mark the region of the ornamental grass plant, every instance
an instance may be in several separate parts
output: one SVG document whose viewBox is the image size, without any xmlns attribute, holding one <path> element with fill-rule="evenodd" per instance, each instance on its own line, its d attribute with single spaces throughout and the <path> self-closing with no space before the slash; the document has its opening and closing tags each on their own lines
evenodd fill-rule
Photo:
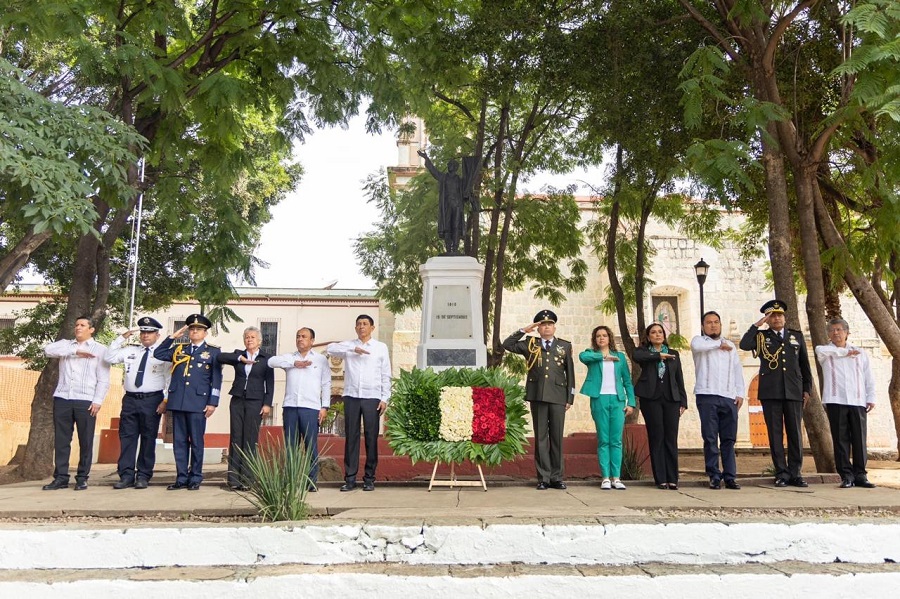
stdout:
<svg viewBox="0 0 900 599">
<path fill-rule="evenodd" d="M 621 478 L 624 480 L 637 481 L 645 478 L 643 467 L 649 456 L 642 456 L 636 442 L 628 435 L 623 436 L 623 454 L 621 468 Z"/>
<path fill-rule="evenodd" d="M 289 443 L 281 436 L 277 441 L 273 438 L 256 452 L 248 453 L 237 448 L 251 471 L 251 479 L 241 481 L 246 490 L 242 493 L 257 509 L 262 520 L 266 522 L 304 520 L 308 514 L 306 499 L 310 482 L 310 472 L 314 464 L 311 455 L 305 449 L 302 443 Z M 324 453 L 325 449 L 320 447 L 320 453 Z"/>
</svg>

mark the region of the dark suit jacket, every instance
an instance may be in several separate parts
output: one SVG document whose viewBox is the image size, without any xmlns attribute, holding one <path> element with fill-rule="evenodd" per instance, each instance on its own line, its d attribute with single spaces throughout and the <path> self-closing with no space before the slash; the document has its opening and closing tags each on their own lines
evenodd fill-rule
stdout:
<svg viewBox="0 0 900 599">
<path fill-rule="evenodd" d="M 249 378 L 246 373 L 245 365 L 238 360 L 242 356 L 247 357 L 246 350 L 237 349 L 228 353 L 222 352 L 219 356 L 220 363 L 234 366 L 235 376 L 232 386 L 229 392 L 231 396 L 252 400 L 262 400 L 264 405 L 271 406 L 273 401 L 274 383 L 274 370 L 267 365 L 269 356 L 259 351 L 255 362 L 251 368 Z"/>
<path fill-rule="evenodd" d="M 633 361 L 641 366 L 640 376 L 634 386 L 635 395 L 643 401 L 652 401 L 658 380 L 658 364 L 661 359 L 659 353 L 651 352 L 649 348 L 639 346 L 634 350 Z M 673 401 L 678 401 L 684 409 L 688 407 L 687 399 L 680 357 L 677 351 L 669 349 L 668 353 L 676 357 L 665 362 L 669 374 L 668 379 L 670 387 L 669 394 Z"/>
<path fill-rule="evenodd" d="M 760 358 L 758 390 L 758 399 L 778 399 L 796 401 L 802 401 L 804 392 L 810 393 L 812 384 L 812 377 L 805 339 L 800 331 L 784 329 L 785 335 L 783 339 L 776 333 L 768 329 L 760 330 L 753 324 L 742 338 L 739 345 L 740 349 L 753 352 L 754 357 Z M 759 343 L 771 356 L 783 348 L 773 363 L 758 354 Z"/>
<path fill-rule="evenodd" d="M 572 404 L 574 400 L 575 379 L 574 374 L 574 363 L 571 343 L 558 338 L 554 339 L 549 351 L 544 350 L 540 337 L 525 336 L 518 331 L 508 337 L 503 343 L 504 350 L 523 355 L 528 361 L 535 350 L 540 352 L 540 358 L 528 372 L 526 387 L 526 400 L 530 402 L 543 402 L 557 404 Z"/>
<path fill-rule="evenodd" d="M 183 361 L 174 366 L 169 387 L 167 408 L 171 410 L 193 412 L 202 412 L 207 405 L 218 406 L 222 378 L 221 365 L 218 360 L 220 349 L 204 342 L 195 351 L 193 355 L 188 355 L 190 344 L 177 344 L 173 347 L 174 340 L 167 336 L 154 352 L 154 357 L 159 360 L 172 362 L 176 355 Z"/>
</svg>

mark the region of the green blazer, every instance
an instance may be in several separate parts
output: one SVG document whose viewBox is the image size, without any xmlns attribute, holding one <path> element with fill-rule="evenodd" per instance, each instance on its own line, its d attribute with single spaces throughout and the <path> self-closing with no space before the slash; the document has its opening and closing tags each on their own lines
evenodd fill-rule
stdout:
<svg viewBox="0 0 900 599">
<path fill-rule="evenodd" d="M 579 354 L 580 361 L 586 365 L 588 369 L 587 376 L 580 391 L 581 393 L 590 397 L 599 397 L 602 386 L 603 368 L 603 357 L 601 352 L 587 349 Z M 629 406 L 635 407 L 635 399 L 633 386 L 625 354 L 621 352 L 614 351 L 610 354 L 617 356 L 618 361 L 614 363 L 617 396 Z"/>
</svg>

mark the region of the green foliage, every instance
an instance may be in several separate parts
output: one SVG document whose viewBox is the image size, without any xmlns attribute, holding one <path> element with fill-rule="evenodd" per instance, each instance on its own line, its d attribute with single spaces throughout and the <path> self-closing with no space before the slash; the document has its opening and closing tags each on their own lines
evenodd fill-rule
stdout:
<svg viewBox="0 0 900 599">
<path fill-rule="evenodd" d="M 48 301 L 41 302 L 32 307 L 15 314 L 16 324 L 12 327 L 0 330 L 0 354 L 11 355 L 16 355 L 24 360 L 26 368 L 30 370 L 43 370 L 49 359 L 44 355 L 43 348 L 57 338 L 56 333 L 61 325 L 65 308 L 64 298 L 57 297 Z"/>
<path fill-rule="evenodd" d="M 638 446 L 631 436 L 627 434 L 623 436 L 623 451 L 621 467 L 621 478 L 625 480 L 641 480 L 645 478 L 644 469 L 644 465 L 649 458 L 649 454 L 642 456 Z"/>
<path fill-rule="evenodd" d="M 90 200 L 99 193 L 109 204 L 120 205 L 128 201 L 135 192 L 127 180 L 125 168 L 137 160 L 135 152 L 145 141 L 135 130 L 99 108 L 83 105 L 71 106 L 45 98 L 22 83 L 28 76 L 0 56 L 0 222 L 13 221 L 23 228 L 32 226 L 37 234 L 47 230 L 57 234 L 84 234 L 93 232 L 92 225 L 98 214 Z"/>
<path fill-rule="evenodd" d="M 413 369 L 412 371 L 401 371 L 400 377 L 396 379 L 386 415 L 385 436 L 396 455 L 408 455 L 413 463 L 419 461 L 457 463 L 469 460 L 475 463 L 494 466 L 525 453 L 526 428 L 524 390 L 518 383 L 519 379 L 508 375 L 502 369 L 449 369 L 436 373 L 430 369 L 426 370 Z M 431 394 L 436 387 L 439 402 L 440 389 L 447 386 L 480 387 L 497 387 L 503 389 L 506 399 L 506 437 L 502 442 L 495 444 L 480 444 L 469 441 L 451 442 L 441 440 L 435 435 L 436 440 L 424 441 L 415 437 L 414 428 L 420 420 L 415 413 L 421 410 L 421 398 L 413 393 L 420 389 Z M 437 421 L 439 427 L 440 413 L 438 408 Z"/>
<path fill-rule="evenodd" d="M 415 441 L 438 441 L 441 416 L 439 401 L 440 402 L 441 385 L 436 377 L 430 375 L 429 371 L 415 369 L 410 371 L 408 376 L 402 376 L 395 382 L 392 397 L 398 398 L 400 402 L 398 409 L 403 413 L 403 425 L 409 438 Z"/>
<path fill-rule="evenodd" d="M 240 453 L 242 460 L 249 468 L 251 475 L 240 483 L 248 489 L 241 494 L 257 509 L 262 520 L 267 522 L 286 521 L 297 521 L 305 519 L 308 513 L 306 498 L 311 481 L 309 475 L 314 464 L 311 454 L 307 453 L 303 444 L 287 442 L 282 435 L 277 442 L 271 439 L 255 452 L 245 452 L 240 448 L 234 448 Z"/>
</svg>

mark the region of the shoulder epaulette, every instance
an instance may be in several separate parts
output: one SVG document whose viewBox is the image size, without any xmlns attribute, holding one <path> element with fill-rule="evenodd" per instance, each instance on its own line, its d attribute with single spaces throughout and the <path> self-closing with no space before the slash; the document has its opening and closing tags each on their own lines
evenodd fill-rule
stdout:
<svg viewBox="0 0 900 599">
<path fill-rule="evenodd" d="M 208 345 L 210 347 L 218 349 L 221 349 L 221 346 L 207 342 L 206 345 Z"/>
</svg>

